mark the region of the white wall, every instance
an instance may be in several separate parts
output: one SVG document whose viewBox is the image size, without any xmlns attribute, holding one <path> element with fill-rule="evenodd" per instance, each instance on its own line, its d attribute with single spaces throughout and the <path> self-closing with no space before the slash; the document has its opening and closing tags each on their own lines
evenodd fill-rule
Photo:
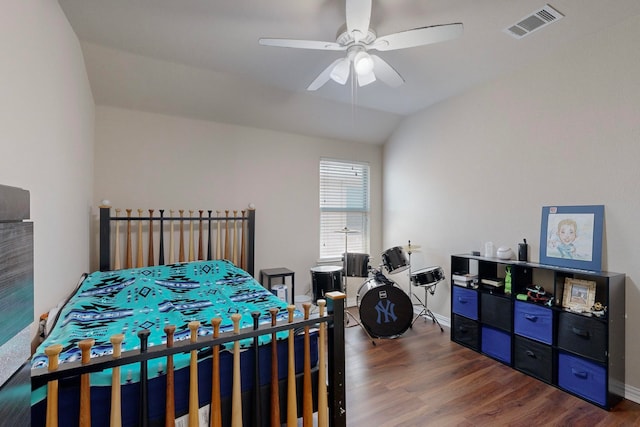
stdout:
<svg viewBox="0 0 640 427">
<path fill-rule="evenodd" d="M 371 192 L 372 196 L 371 247 L 373 254 L 380 254 L 381 222 L 381 146 L 323 139 L 245 127 L 109 107 L 96 107 L 96 129 L 94 207 L 107 198 L 113 207 L 139 209 L 244 209 L 250 203 L 255 204 L 257 226 L 255 276 L 262 268 L 285 267 L 295 271 L 296 293 L 303 294 L 310 290 L 310 268 L 316 265 L 319 254 L 319 159 L 324 156 L 369 162 L 371 166 Z M 91 261 L 97 265 L 95 246 Z"/>
<path fill-rule="evenodd" d="M 415 266 L 440 265 L 449 275 L 450 255 L 478 250 L 488 241 L 513 247 L 525 237 L 530 242 L 530 260 L 538 261 L 541 208 L 546 205 L 605 204 L 605 249 L 603 269 L 627 274 L 626 291 L 627 300 L 626 353 L 627 386 L 640 387 L 640 343 L 635 336 L 640 323 L 640 311 L 633 309 L 640 304 L 640 265 L 637 261 L 640 232 L 638 225 L 640 168 L 640 53 L 637 42 L 640 38 L 640 17 L 635 17 L 616 27 L 594 35 L 516 74 L 499 80 L 433 107 L 405 121 L 385 146 L 383 187 L 384 201 L 383 242 L 385 247 L 410 238 L 425 249 L 415 259 Z M 449 318 L 450 288 L 446 285 L 439 287 L 429 306 L 436 313 Z"/>
<path fill-rule="evenodd" d="M 94 106 L 78 40 L 56 1 L 28 1 L 12 0 L 3 3 L 0 15 L 0 74 L 3 80 L 0 89 L 0 180 L 2 184 L 20 187 L 30 191 L 31 199 L 31 217 L 34 223 L 35 313 L 36 319 L 73 289 L 81 273 L 89 268 L 89 210 L 92 200 Z"/>
</svg>

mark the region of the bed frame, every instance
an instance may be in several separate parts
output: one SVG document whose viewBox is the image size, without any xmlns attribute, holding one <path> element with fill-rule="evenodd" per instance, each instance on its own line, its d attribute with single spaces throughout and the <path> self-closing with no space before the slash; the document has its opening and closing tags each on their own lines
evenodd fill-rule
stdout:
<svg viewBox="0 0 640 427">
<path fill-rule="evenodd" d="M 233 421 L 238 416 L 245 421 L 239 425 L 271 426 L 270 415 L 277 405 L 280 423 L 287 423 L 292 411 L 294 419 L 303 418 L 303 425 L 313 426 L 313 412 L 317 412 L 318 426 L 346 426 L 344 374 L 344 295 L 338 292 L 326 293 L 329 314 L 272 326 L 220 334 L 218 338 L 198 337 L 196 341 L 181 341 L 169 346 L 157 346 L 149 348 L 142 344 L 141 349 L 125 352 L 118 359 L 110 355 L 91 359 L 87 363 L 80 360 L 57 366 L 54 355 L 51 361 L 49 370 L 44 369 L 32 370 L 32 389 L 47 385 L 48 389 L 47 416 L 47 426 L 57 426 L 57 390 L 59 381 L 79 379 L 81 383 L 86 374 L 120 366 L 124 371 L 126 365 L 139 364 L 141 371 L 146 371 L 148 360 L 171 356 L 177 353 L 211 349 L 215 351 L 216 346 L 248 338 L 301 328 L 306 330 L 325 324 L 327 346 L 326 353 L 327 369 L 325 388 L 322 387 L 321 371 L 324 366 L 319 366 L 312 372 L 305 367 L 305 373 L 295 378 L 295 385 L 292 393 L 287 379 L 278 382 L 278 397 L 274 406 L 270 390 L 274 385 L 262 385 L 259 390 L 243 391 L 241 397 L 233 397 L 229 400 L 219 402 L 216 410 L 210 409 L 210 413 L 221 413 L 222 425 L 237 425 Z M 142 381 L 138 401 L 140 426 L 162 425 L 164 420 L 150 422 L 147 417 L 150 403 L 161 402 L 165 399 L 148 395 L 147 383 Z M 91 420 L 91 408 L 83 409 L 81 400 L 78 418 Z M 190 410 L 187 416 L 199 419 L 198 410 Z M 195 387 L 196 402 L 202 402 L 204 397 L 199 395 Z M 255 366 L 242 366 L 242 369 L 253 370 Z M 325 423 L 321 422 L 321 413 L 325 414 Z M 327 399 L 324 404 L 320 398 L 323 394 Z M 107 398 L 103 405 L 112 404 Z M 193 388 L 190 382 L 190 400 Z M 210 399 L 206 396 L 206 403 L 210 403 Z M 144 344 L 144 334 L 140 342 Z M 305 365 L 308 360 L 305 353 Z M 87 392 L 80 394 L 87 396 Z"/>
<path fill-rule="evenodd" d="M 137 209 L 138 216 L 132 216 L 133 209 L 115 209 L 115 217 L 111 212 L 111 207 L 103 205 L 100 209 L 99 271 L 116 270 L 126 268 L 168 264 L 199 260 L 226 259 L 255 277 L 254 269 L 255 245 L 255 209 L 214 211 L 210 210 L 196 210 L 187 210 L 169 211 L 170 216 L 165 216 L 166 209 Z M 137 240 L 136 259 L 134 264 L 132 240 Z M 157 262 L 155 256 L 155 235 L 157 231 L 158 251 Z M 176 257 L 174 247 L 178 245 L 178 256 Z M 120 253 L 124 253 L 124 262 L 121 261 Z M 185 235 L 188 227 L 188 244 Z M 145 263 L 145 239 L 147 256 Z M 196 254 L 196 233 L 198 238 Z M 114 235 L 115 245 L 111 244 Z M 120 224 L 127 228 L 120 229 Z M 120 212 L 127 213 L 121 217 Z M 189 248 L 185 251 L 185 243 Z M 177 217 L 174 212 L 180 213 Z"/>
<path fill-rule="evenodd" d="M 257 347 L 258 336 L 288 331 L 291 339 L 294 331 L 304 330 L 304 372 L 297 375 L 289 373 L 286 378 L 243 392 L 235 390 L 237 374 L 234 355 L 233 396 L 221 401 L 213 396 L 199 396 L 194 381 L 189 381 L 189 425 L 197 425 L 198 406 L 209 404 L 210 414 L 223 414 L 218 418 L 211 417 L 209 426 L 230 425 L 234 427 L 243 425 L 262 426 L 286 424 L 295 426 L 298 418 L 303 418 L 303 426 L 312 426 L 315 411 L 318 426 L 346 426 L 344 323 L 345 317 L 345 295 L 340 292 L 330 292 L 325 295 L 327 299 L 327 314 L 321 312 L 313 316 L 309 315 L 309 303 L 305 308 L 305 319 L 295 320 L 291 314 L 288 322 L 277 324 L 274 319 L 270 326 L 258 326 L 257 313 L 252 328 L 210 336 L 199 337 L 192 331 L 192 340 L 147 348 L 142 330 L 140 350 L 124 352 L 117 358 L 111 355 L 65 363 L 59 366 L 56 360 L 55 349 L 51 349 L 49 369 L 32 369 L 32 389 L 47 385 L 47 426 L 57 426 L 57 393 L 59 381 L 79 381 L 81 390 L 88 373 L 139 363 L 141 372 L 146 372 L 148 360 L 165 357 L 168 362 L 174 353 L 189 352 L 193 355 L 204 349 L 212 352 L 214 361 L 219 346 L 228 343 L 235 343 L 251 337 Z M 217 248 L 230 247 L 225 253 L 253 276 L 255 229 L 255 211 L 251 209 L 239 215 L 212 216 L 210 209 L 204 218 L 202 210 L 196 219 L 192 210 L 187 218 L 183 215 L 164 217 L 162 209 L 159 217 L 153 217 L 153 210 L 149 210 L 149 216 L 142 217 L 142 210 L 138 210 L 138 217 L 132 217 L 130 208 L 125 216 L 110 216 L 111 207 L 102 206 L 100 210 L 100 270 L 111 270 L 111 224 L 123 222 L 127 225 L 126 239 L 125 266 L 133 256 L 131 248 L 132 225 L 138 225 L 137 266 L 141 266 L 143 242 L 144 224 L 148 224 L 148 254 L 154 253 L 154 230 L 160 230 L 158 264 L 163 264 L 165 239 L 173 242 L 175 231 L 173 225 L 179 225 L 180 256 L 175 262 L 184 262 L 196 259 L 194 232 L 195 227 L 200 237 L 198 247 L 204 246 L 204 235 L 208 235 L 206 259 L 211 259 L 222 252 Z M 148 411 L 150 398 L 145 380 L 140 385 L 138 405 L 140 426 L 156 425 L 157 421 L 149 425 Z M 308 345 L 311 328 L 318 328 L 318 365 L 310 367 Z M 185 222 L 189 228 L 189 259 L 182 254 Z M 81 397 L 79 414 L 80 424 L 92 418 Z M 260 373 L 257 358 L 254 367 L 241 366 L 252 371 L 255 380 Z M 191 363 L 190 375 L 197 374 L 199 363 Z M 212 390 L 216 389 L 215 364 L 212 368 Z M 167 374 L 167 390 L 173 392 L 173 375 L 170 382 Z M 166 413 L 172 414 L 171 404 L 167 396 Z M 293 346 L 289 346 L 289 367 L 293 356 Z M 147 265 L 152 265 L 156 260 L 150 254 Z M 104 402 L 106 406 L 118 401 L 112 398 Z M 120 236 L 115 233 L 115 245 L 120 244 Z M 198 249 L 198 258 L 204 253 L 203 249 Z M 169 227 L 170 237 L 164 237 Z M 114 248 L 114 255 L 118 256 L 119 250 Z M 235 255 L 237 246 L 243 248 Z"/>
</svg>

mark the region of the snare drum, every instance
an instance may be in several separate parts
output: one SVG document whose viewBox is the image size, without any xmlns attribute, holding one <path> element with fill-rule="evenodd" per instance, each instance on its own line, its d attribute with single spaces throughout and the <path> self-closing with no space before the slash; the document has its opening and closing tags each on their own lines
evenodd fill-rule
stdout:
<svg viewBox="0 0 640 427">
<path fill-rule="evenodd" d="M 430 286 L 436 284 L 445 279 L 444 273 L 442 267 L 430 267 L 421 269 L 411 273 L 411 280 L 415 286 Z"/>
<path fill-rule="evenodd" d="M 359 312 L 361 322 L 368 333 L 373 337 L 394 338 L 404 333 L 411 325 L 413 313 L 413 306 L 407 294 L 399 287 L 395 284 L 382 283 L 373 278 L 363 283 L 358 290 Z"/>
<path fill-rule="evenodd" d="M 341 280 L 342 282 L 342 268 L 339 266 L 328 265 L 330 266 L 318 266 L 311 268 L 313 302 L 315 303 L 319 299 L 324 298 L 325 293 L 328 292 L 342 289 Z"/>
<path fill-rule="evenodd" d="M 384 265 L 388 272 L 392 274 L 406 270 L 409 266 L 408 260 L 404 252 L 402 247 L 399 246 L 388 249 L 382 255 L 382 260 Z"/>
</svg>

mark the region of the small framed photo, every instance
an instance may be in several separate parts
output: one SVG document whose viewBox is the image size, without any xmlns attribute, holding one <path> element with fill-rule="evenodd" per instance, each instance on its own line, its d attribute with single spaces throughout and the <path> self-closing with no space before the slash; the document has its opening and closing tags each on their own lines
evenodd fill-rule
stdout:
<svg viewBox="0 0 640 427">
<path fill-rule="evenodd" d="M 563 307 L 576 312 L 589 312 L 595 301 L 596 287 L 596 282 L 592 281 L 569 278 L 565 278 L 563 301 Z"/>
<path fill-rule="evenodd" d="M 543 206 L 542 214 L 540 244 L 540 263 L 550 265 L 594 271 L 601 271 L 604 213 L 604 205 L 592 205 L 588 206 Z"/>
</svg>

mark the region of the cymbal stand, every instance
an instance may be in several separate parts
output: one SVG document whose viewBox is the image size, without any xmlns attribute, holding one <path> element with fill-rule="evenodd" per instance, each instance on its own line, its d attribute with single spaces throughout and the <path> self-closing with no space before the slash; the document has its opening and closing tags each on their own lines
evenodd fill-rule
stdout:
<svg viewBox="0 0 640 427">
<path fill-rule="evenodd" d="M 408 270 L 409 280 L 409 298 L 413 306 L 413 299 L 411 281 L 411 256 L 413 252 L 411 245 L 411 241 L 409 239 L 406 253 L 407 251 L 408 258 L 408 262 L 409 266 Z"/>
<path fill-rule="evenodd" d="M 426 316 L 430 317 L 433 322 L 437 324 L 442 332 L 444 331 L 443 328 L 431 310 L 428 308 L 427 303 L 428 294 L 434 296 L 435 292 L 436 285 L 442 281 L 441 280 L 425 285 L 419 285 L 424 288 L 424 302 L 421 301 L 416 293 L 415 297 L 423 308 L 419 314 L 415 317 L 411 324 L 412 327 L 417 319 L 424 315 L 426 321 Z M 412 278 L 410 278 L 410 288 L 412 285 Z"/>
<path fill-rule="evenodd" d="M 345 228 L 339 232 L 344 233 L 345 237 L 344 266 L 343 283 L 342 287 L 345 294 L 345 299 L 348 300 L 348 284 L 347 280 L 348 276 L 348 235 L 350 231 L 346 226 Z M 345 311 L 346 315 L 345 324 L 349 326 L 349 318 L 351 317 L 358 326 L 363 330 L 374 346 L 377 344 L 375 342 L 364 326 L 347 308 Z"/>
</svg>

